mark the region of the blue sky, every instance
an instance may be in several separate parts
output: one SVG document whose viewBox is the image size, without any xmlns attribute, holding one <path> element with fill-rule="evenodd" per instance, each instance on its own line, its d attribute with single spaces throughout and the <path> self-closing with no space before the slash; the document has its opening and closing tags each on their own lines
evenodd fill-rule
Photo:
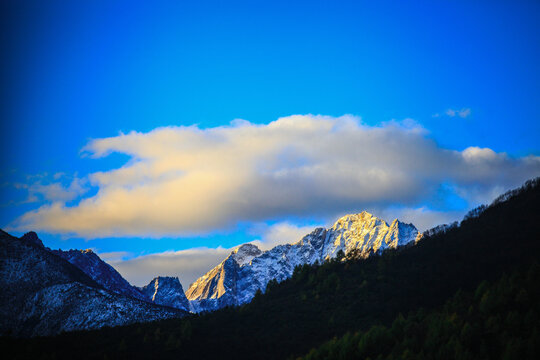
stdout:
<svg viewBox="0 0 540 360">
<path fill-rule="evenodd" d="M 0 187 L 0 227 L 21 235 L 29 225 L 53 248 L 94 248 L 103 253 L 125 252 L 123 258 L 195 247 L 228 248 L 249 240 L 271 238 L 275 228 L 288 229 L 291 237 L 311 226 L 331 223 L 335 216 L 367 208 L 384 217 L 398 216 L 425 226 L 461 216 L 464 211 L 539 173 L 540 97 L 540 4 L 536 1 L 400 1 L 218 2 L 4 1 L 2 5 L 2 131 Z M 236 186 L 225 187 L 211 196 L 227 205 L 211 207 L 207 227 L 190 227 L 148 219 L 142 210 L 115 227 L 91 216 L 97 229 L 92 229 L 81 200 L 98 198 L 104 205 L 114 186 L 96 179 L 96 172 L 106 173 L 131 166 L 150 155 L 145 149 L 127 147 L 121 135 L 135 131 L 153 147 L 163 143 L 154 132 L 168 126 L 174 139 L 198 138 L 190 154 L 220 151 L 207 143 L 216 136 L 226 140 L 225 150 L 257 154 L 242 160 L 254 166 L 240 180 L 224 169 L 209 175 L 255 191 L 277 193 L 270 199 L 246 196 L 245 202 L 257 205 L 257 212 L 243 203 L 230 217 L 225 216 Z M 322 137 L 333 150 L 340 141 L 321 132 L 328 124 L 337 135 L 357 134 L 343 143 L 351 146 L 334 155 L 346 160 L 340 168 L 373 174 L 374 164 L 348 158 L 355 141 L 372 142 L 380 157 L 376 171 L 384 170 L 389 185 L 409 191 L 402 193 L 367 186 L 370 178 L 358 178 L 349 197 L 331 190 L 326 198 L 320 194 L 324 189 L 348 186 L 351 175 L 319 174 L 323 184 L 290 169 L 325 169 L 334 160 L 317 152 L 317 142 L 305 142 L 298 123 L 318 128 L 309 135 Z M 385 152 L 388 144 L 399 144 L 407 157 L 429 152 L 414 176 L 415 161 L 405 168 L 387 159 L 402 152 Z M 274 132 L 266 126 L 280 118 L 283 131 L 275 142 L 257 151 L 245 144 L 241 133 L 247 132 L 260 143 Z M 297 188 L 308 189 L 295 203 L 278 202 L 261 211 L 269 201 Z M 267 169 L 275 179 L 287 170 L 285 183 L 272 187 L 258 166 L 276 160 L 276 167 Z M 144 186 L 158 195 L 164 172 L 145 180 Z M 46 209 L 22 222 L 20 217 L 50 204 L 63 204 L 56 213 Z M 172 164 L 167 154 L 187 155 L 173 146 L 160 153 L 160 164 Z M 113 184 L 134 196 L 129 190 L 141 185 L 141 180 Z M 174 163 L 176 176 L 198 170 Z M 287 146 L 281 139 L 303 144 L 283 153 L 277 150 Z M 66 218 L 75 225 L 56 224 L 50 216 Z M 181 201 L 177 198 L 155 195 L 156 202 Z M 213 168 L 222 163 L 233 167 L 242 165 L 224 157 Z M 327 117 L 290 118 L 296 114 L 319 114 Z M 453 163 L 437 172 L 429 170 L 446 161 Z M 250 125 L 229 125 L 235 119 L 246 119 Z M 148 171 L 155 163 L 143 162 L 143 171 Z M 380 202 L 364 195 L 380 193 Z M 99 233 L 107 225 L 117 233 Z M 316 197 L 324 210 L 309 203 Z M 182 217 L 184 208 L 171 208 Z M 183 128 L 197 124 L 198 132 Z M 210 206 L 201 201 L 201 213 Z M 140 202 L 127 198 L 133 208 Z M 460 159 L 448 158 L 453 150 Z"/>
</svg>

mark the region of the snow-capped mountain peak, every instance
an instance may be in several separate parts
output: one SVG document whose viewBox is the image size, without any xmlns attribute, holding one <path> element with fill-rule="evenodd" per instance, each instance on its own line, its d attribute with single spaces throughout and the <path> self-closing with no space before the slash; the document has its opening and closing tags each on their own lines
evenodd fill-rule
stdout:
<svg viewBox="0 0 540 360">
<path fill-rule="evenodd" d="M 317 228 L 294 244 L 279 245 L 267 251 L 262 251 L 253 244 L 245 244 L 237 248 L 222 262 L 192 284 L 186 293 L 193 311 L 213 310 L 224 306 L 241 304 L 250 301 L 258 289 L 264 291 L 268 282 L 273 279 L 283 281 L 291 276 L 296 266 L 326 261 L 336 257 L 341 250 L 346 255 L 352 253 L 356 256 L 364 258 L 389 248 L 396 248 L 418 240 L 422 236 L 413 225 L 394 220 L 391 224 L 365 211 L 357 214 L 351 214 L 341 217 L 329 229 Z"/>
<path fill-rule="evenodd" d="M 384 250 L 388 248 L 396 248 L 417 240 L 419 233 L 417 229 L 411 224 L 403 223 L 396 219 L 389 225 L 387 222 L 365 211 L 357 214 L 350 214 L 339 218 L 329 230 L 323 251 L 325 260 L 335 257 L 340 250 L 347 254 L 354 250 L 361 257 L 367 257 L 372 253 L 376 253 Z"/>
</svg>

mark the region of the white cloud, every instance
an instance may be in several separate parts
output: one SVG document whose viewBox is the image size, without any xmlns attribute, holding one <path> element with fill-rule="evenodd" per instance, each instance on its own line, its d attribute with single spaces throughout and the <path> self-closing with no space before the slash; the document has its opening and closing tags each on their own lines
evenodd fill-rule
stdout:
<svg viewBox="0 0 540 360">
<path fill-rule="evenodd" d="M 46 200 L 51 201 L 60 201 L 65 202 L 70 201 L 85 193 L 87 190 L 83 185 L 80 179 L 76 178 L 75 177 L 68 187 L 64 187 L 61 183 L 54 183 L 46 184 L 36 183 L 31 185 L 28 190 L 30 194 L 41 194 Z"/>
<path fill-rule="evenodd" d="M 410 120 L 400 123 L 392 122 L 372 127 L 362 124 L 359 118 L 350 115 L 339 117 L 304 115 L 293 115 L 262 126 L 239 120 L 228 126 L 204 129 L 193 126 L 159 128 L 147 133 L 132 132 L 113 137 L 93 140 L 83 150 L 93 157 L 102 157 L 113 152 L 127 154 L 132 158 L 121 168 L 90 174 L 89 181 L 100 189 L 95 195 L 84 199 L 72 207 L 59 200 L 23 215 L 12 227 L 20 230 L 33 229 L 54 233 L 73 234 L 87 238 L 104 237 L 141 236 L 154 237 L 192 235 L 232 227 L 239 222 L 283 221 L 289 217 L 319 219 L 333 218 L 336 214 L 373 208 L 384 209 L 390 205 L 408 208 L 418 208 L 435 195 L 440 183 L 447 182 L 459 189 L 475 188 L 476 195 L 463 192 L 470 202 L 492 193 L 494 189 L 504 189 L 518 185 L 527 179 L 540 174 L 540 157 L 513 158 L 486 148 L 469 147 L 463 151 L 440 148 L 420 126 Z"/>
<path fill-rule="evenodd" d="M 250 242 L 256 245 L 262 250 L 268 250 L 278 245 L 292 243 L 300 240 L 304 236 L 312 231 L 317 227 L 322 227 L 325 225 L 319 225 L 299 226 L 289 222 L 281 222 L 272 225 L 260 224 L 252 229 L 251 233 L 256 235 L 258 239 Z"/>
<path fill-rule="evenodd" d="M 450 117 L 454 117 L 457 116 L 462 118 L 466 118 L 471 115 L 471 109 L 469 108 L 464 108 L 460 109 L 447 109 L 445 112 L 446 115 Z M 440 114 L 435 114 L 438 116 L 434 116 L 436 117 L 440 116 L 439 115 Z"/>
<path fill-rule="evenodd" d="M 43 200 L 50 202 L 62 202 L 64 203 L 73 200 L 87 192 L 88 190 L 85 184 L 85 180 L 81 179 L 76 176 L 70 177 L 62 173 L 55 173 L 52 177 L 55 181 L 51 183 L 50 176 L 46 173 L 43 174 L 30 176 L 28 178 L 31 182 L 30 184 L 22 183 L 17 183 L 13 184 L 15 188 L 26 190 L 28 194 L 25 203 L 36 202 Z M 69 186 L 64 184 L 69 181 Z"/>
</svg>

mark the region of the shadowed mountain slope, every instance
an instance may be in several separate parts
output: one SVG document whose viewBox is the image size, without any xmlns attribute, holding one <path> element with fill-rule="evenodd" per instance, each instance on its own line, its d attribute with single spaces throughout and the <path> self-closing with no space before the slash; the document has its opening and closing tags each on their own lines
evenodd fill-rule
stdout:
<svg viewBox="0 0 540 360">
<path fill-rule="evenodd" d="M 113 326 L 183 316 L 185 312 L 155 305 L 108 291 L 78 268 L 59 256 L 44 248 L 40 241 L 36 241 L 37 237 L 31 234 L 18 239 L 2 231 L 0 235 L 0 314 L 0 334 L 10 334 L 18 336 L 52 335 L 65 331 L 99 328 L 105 326 Z"/>
</svg>

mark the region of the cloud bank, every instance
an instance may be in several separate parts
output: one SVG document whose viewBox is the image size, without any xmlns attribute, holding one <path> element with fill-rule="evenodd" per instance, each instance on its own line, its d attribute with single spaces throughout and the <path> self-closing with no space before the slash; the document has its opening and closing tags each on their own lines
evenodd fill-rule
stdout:
<svg viewBox="0 0 540 360">
<path fill-rule="evenodd" d="M 413 123 L 384 123 L 380 126 L 367 126 L 356 116 L 335 117 L 308 115 L 293 115 L 262 126 L 238 119 L 227 126 L 203 129 L 194 126 L 164 127 L 145 133 L 133 132 L 112 137 L 93 140 L 82 150 L 91 157 L 100 158 L 114 152 L 130 155 L 130 160 L 122 167 L 89 175 L 88 181 L 99 189 L 96 194 L 70 207 L 60 200 L 25 214 L 17 220 L 14 226 L 19 229 L 31 229 L 91 238 L 132 236 L 151 237 L 194 235 L 232 227 L 239 222 L 281 221 L 291 217 L 324 219 L 343 213 L 375 208 L 384 209 L 390 205 L 418 209 L 436 197 L 440 183 L 450 184 L 461 197 L 472 204 L 491 200 L 492 194 L 520 184 L 527 179 L 540 174 L 540 157 L 532 156 L 513 158 L 486 148 L 470 147 L 461 151 L 441 148 L 423 128 Z"/>
</svg>

